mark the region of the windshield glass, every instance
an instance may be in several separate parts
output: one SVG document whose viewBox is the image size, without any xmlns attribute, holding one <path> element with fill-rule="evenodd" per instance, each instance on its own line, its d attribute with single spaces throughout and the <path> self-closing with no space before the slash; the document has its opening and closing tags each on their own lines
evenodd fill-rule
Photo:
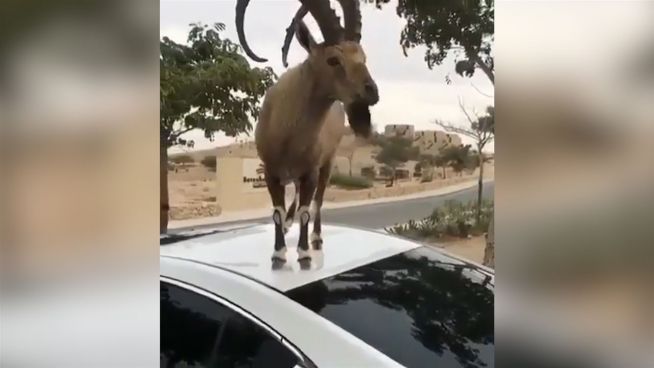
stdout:
<svg viewBox="0 0 654 368">
<path fill-rule="evenodd" d="M 291 290 L 285 293 L 291 298 L 351 333 L 399 363 L 409 367 L 494 367 L 494 296 L 491 278 L 456 260 L 427 248 L 421 247 Z"/>
</svg>

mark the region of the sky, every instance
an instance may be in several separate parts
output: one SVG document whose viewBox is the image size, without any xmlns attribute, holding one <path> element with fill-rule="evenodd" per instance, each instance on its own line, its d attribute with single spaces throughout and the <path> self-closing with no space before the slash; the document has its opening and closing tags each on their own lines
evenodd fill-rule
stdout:
<svg viewBox="0 0 654 368">
<path fill-rule="evenodd" d="M 362 4 L 362 45 L 367 55 L 368 67 L 380 90 L 380 102 L 371 108 L 372 121 L 381 131 L 386 124 L 413 124 L 417 130 L 440 129 L 433 122 L 439 120 L 464 127 L 468 125 L 466 118 L 459 106 L 459 97 L 469 111 L 483 114 L 486 107 L 493 104 L 494 87 L 479 69 L 472 78 L 459 77 L 454 71 L 454 58 L 450 56 L 439 66 L 429 70 L 424 60 L 424 47 L 410 49 L 406 58 L 400 46 L 400 33 L 405 23 L 396 13 L 397 0 L 393 0 L 379 11 L 374 5 Z M 269 59 L 265 64 L 249 60 L 253 66 L 271 66 L 278 76 L 286 70 L 281 63 L 281 48 L 286 30 L 300 3 L 295 0 L 255 0 L 250 2 L 245 19 L 245 32 L 250 46 L 259 56 Z M 222 21 L 226 26 L 224 36 L 237 43 L 237 38 L 234 19 L 236 0 L 160 0 L 160 37 L 166 36 L 178 43 L 185 43 L 191 23 L 211 24 Z M 236 139 L 219 134 L 213 143 L 205 139 L 202 131 L 192 131 L 184 137 L 195 140 L 195 149 L 205 149 L 233 143 Z M 306 52 L 294 39 L 288 57 L 289 67 L 305 60 Z M 304 19 L 315 38 L 320 41 L 322 37 L 314 20 L 309 15 Z M 332 6 L 340 17 L 341 11 L 337 3 L 332 0 Z M 445 77 L 449 73 L 453 84 L 446 84 Z M 465 144 L 472 142 L 467 137 L 462 137 Z M 184 149 L 174 148 L 170 152 L 178 152 Z M 492 143 L 487 150 L 494 151 Z M 238 139 L 251 139 L 244 136 Z"/>
</svg>

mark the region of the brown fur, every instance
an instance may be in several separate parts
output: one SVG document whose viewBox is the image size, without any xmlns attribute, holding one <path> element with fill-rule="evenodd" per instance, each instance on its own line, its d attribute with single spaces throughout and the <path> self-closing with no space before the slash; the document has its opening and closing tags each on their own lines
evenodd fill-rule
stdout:
<svg viewBox="0 0 654 368">
<path fill-rule="evenodd" d="M 317 96 L 317 82 L 312 80 L 311 73 L 306 70 L 310 66 L 305 62 L 283 74 L 275 85 L 269 89 L 265 96 L 255 134 L 256 145 L 259 156 L 268 167 L 279 174 L 279 178 L 285 183 L 295 179 L 307 172 L 318 169 L 332 160 L 341 139 L 345 132 L 345 113 L 342 103 L 331 100 L 324 96 Z"/>
<path fill-rule="evenodd" d="M 274 216 L 276 237 L 273 261 L 284 261 L 282 254 L 286 246 L 282 232 L 295 214 L 296 204 L 300 206 L 301 229 L 298 247 L 303 253 L 299 255 L 303 261 L 309 260 L 308 249 L 307 208 L 315 199 L 315 214 L 312 238 L 314 249 L 322 247 L 320 211 L 323 195 L 328 183 L 335 154 L 341 140 L 346 131 L 345 120 L 346 113 L 356 134 L 365 136 L 370 130 L 370 117 L 368 106 L 378 101 L 377 88 L 371 78 L 365 65 L 365 54 L 357 42 L 343 41 L 335 45 L 316 44 L 304 23 L 300 22 L 295 35 L 310 55 L 305 61 L 283 73 L 275 84 L 266 92 L 255 131 L 255 140 L 258 154 L 264 164 L 267 185 L 275 210 Z M 285 218 L 281 218 L 285 211 L 284 185 L 295 182 L 299 203 L 293 202 Z"/>
</svg>

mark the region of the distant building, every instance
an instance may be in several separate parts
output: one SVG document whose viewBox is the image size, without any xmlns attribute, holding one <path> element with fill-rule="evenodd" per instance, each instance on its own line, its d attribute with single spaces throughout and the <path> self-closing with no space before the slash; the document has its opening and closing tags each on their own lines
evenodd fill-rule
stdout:
<svg viewBox="0 0 654 368">
<path fill-rule="evenodd" d="M 425 131 L 419 131 L 415 133 L 414 142 L 414 146 L 418 147 L 421 154 L 429 154 L 433 155 L 438 154 L 441 149 L 451 146 L 460 146 L 462 143 L 461 138 L 456 134 L 452 133 L 448 133 L 441 131 L 427 130 Z"/>
<path fill-rule="evenodd" d="M 387 126 L 386 124 L 384 134 L 387 137 L 399 137 L 411 140 L 413 140 L 415 134 L 415 130 L 413 125 L 409 124 L 392 124 Z"/>
<path fill-rule="evenodd" d="M 348 128 L 341 141 L 334 162 L 334 172 L 344 174 L 351 172 L 355 175 L 362 175 L 372 170 L 377 173 L 383 165 L 375 161 L 381 147 L 369 144 L 365 139 L 360 139 Z M 412 141 L 414 147 L 418 147 L 421 154 L 437 155 L 443 147 L 461 145 L 461 138 L 456 134 L 433 130 L 415 131 L 414 125 L 406 124 L 392 124 L 385 127 L 384 133 L 385 137 L 401 137 Z M 258 158 L 255 142 L 251 141 L 233 143 L 227 146 L 218 147 L 215 152 L 218 158 L 236 158 L 251 159 Z M 409 178 L 413 175 L 414 166 L 408 164 L 401 168 Z"/>
</svg>

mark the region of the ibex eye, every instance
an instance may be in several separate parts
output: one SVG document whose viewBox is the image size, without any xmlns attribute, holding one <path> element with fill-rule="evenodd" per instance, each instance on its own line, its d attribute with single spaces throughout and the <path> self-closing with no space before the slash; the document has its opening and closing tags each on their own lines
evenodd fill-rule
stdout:
<svg viewBox="0 0 654 368">
<path fill-rule="evenodd" d="M 328 58 L 327 59 L 326 61 L 328 65 L 332 66 L 336 66 L 340 64 L 339 59 L 336 57 L 333 56 Z"/>
</svg>

